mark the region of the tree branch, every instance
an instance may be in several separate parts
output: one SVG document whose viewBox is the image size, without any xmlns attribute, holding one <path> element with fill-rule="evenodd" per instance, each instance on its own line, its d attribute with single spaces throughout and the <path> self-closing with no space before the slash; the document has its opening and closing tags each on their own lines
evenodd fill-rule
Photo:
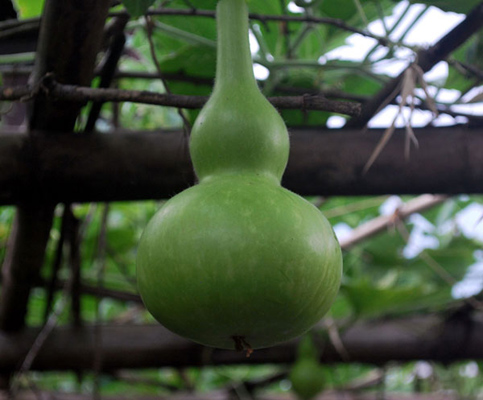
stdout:
<svg viewBox="0 0 483 400">
<path fill-rule="evenodd" d="M 307 16 L 281 15 L 269 15 L 250 13 L 249 18 L 253 20 L 257 20 L 265 24 L 269 21 L 280 22 L 292 22 L 316 24 L 324 24 L 334 26 L 343 30 L 354 33 L 377 40 L 379 44 L 386 46 L 392 43 L 387 38 L 373 34 L 366 30 L 356 28 L 347 24 L 344 20 L 335 18 Z M 215 11 L 198 9 L 179 9 L 161 8 L 157 9 L 148 10 L 147 15 L 158 16 L 175 16 L 216 18 Z M 24 29 L 23 26 L 27 25 L 29 30 L 38 29 L 39 23 L 39 19 L 31 19 L 29 20 L 0 23 L 0 32 L 9 32 L 13 30 Z M 113 12 L 109 13 L 109 17 L 129 16 L 126 12 Z"/>
<path fill-rule="evenodd" d="M 354 229 L 346 239 L 342 239 L 340 242 L 341 247 L 345 250 L 347 250 L 358 243 L 388 228 L 396 223 L 400 220 L 404 220 L 414 213 L 418 213 L 442 203 L 448 198 L 445 196 L 423 195 L 410 201 L 398 208 L 394 214 L 390 215 L 382 215 L 363 224 Z"/>
<path fill-rule="evenodd" d="M 55 81 L 50 74 L 41 80 L 40 85 L 8 88 L 0 88 L 0 100 L 23 100 L 37 97 L 39 94 L 48 99 L 82 103 L 89 101 L 102 102 L 132 102 L 189 109 L 201 109 L 209 98 L 205 96 L 195 96 L 168 94 L 162 94 L 155 92 L 101 88 L 97 89 L 86 87 L 62 84 Z M 351 102 L 329 100 L 320 95 L 306 95 L 293 97 L 285 96 L 272 97 L 268 99 L 276 108 L 285 109 L 315 110 L 332 112 L 354 116 L 360 114 L 360 104 Z"/>
<path fill-rule="evenodd" d="M 124 32 L 128 19 L 120 17 L 115 19 L 107 29 L 111 32 L 111 35 L 108 48 L 104 54 L 104 58 L 99 69 L 99 76 L 100 78 L 98 88 L 108 88 L 111 84 L 114 78 L 119 62 L 124 50 L 126 39 Z M 95 125 L 101 111 L 103 104 L 102 102 L 94 102 L 89 111 L 88 119 L 84 128 L 84 132 L 91 132 L 95 129 Z"/>
<path fill-rule="evenodd" d="M 308 16 L 280 15 L 269 15 L 250 13 L 249 18 L 253 20 L 258 20 L 264 24 L 269 21 L 282 22 L 294 22 L 316 24 L 327 24 L 350 32 L 359 34 L 363 36 L 372 38 L 378 41 L 381 45 L 386 46 L 391 43 L 389 40 L 383 37 L 373 34 L 366 30 L 359 29 L 349 25 L 344 20 L 333 18 Z M 148 10 L 147 15 L 168 16 L 203 17 L 211 18 L 215 18 L 215 11 L 210 10 L 192 9 L 177 9 L 162 8 L 156 9 Z M 124 14 L 122 11 L 117 13 L 110 13 L 109 16 L 114 16 Z"/>
</svg>

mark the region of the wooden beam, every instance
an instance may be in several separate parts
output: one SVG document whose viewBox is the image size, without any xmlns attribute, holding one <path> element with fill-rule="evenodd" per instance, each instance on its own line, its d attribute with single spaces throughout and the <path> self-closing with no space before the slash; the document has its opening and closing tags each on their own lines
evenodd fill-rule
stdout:
<svg viewBox="0 0 483 400">
<path fill-rule="evenodd" d="M 41 22 L 39 40 L 35 65 L 31 79 L 36 83 L 48 72 L 53 73 L 60 82 L 79 85 L 88 85 L 93 77 L 96 56 L 100 48 L 99 38 L 102 34 L 106 17 L 110 4 L 110 0 L 87 0 L 80 2 L 73 0 L 53 0 L 46 2 Z M 25 197 L 17 202 L 16 229 L 12 232 L 2 270 L 3 280 L 0 301 L 0 329 L 6 331 L 16 331 L 23 328 L 31 286 L 36 280 L 44 259 L 45 248 L 49 239 L 55 201 L 38 193 L 40 196 Z M 76 119 L 82 105 L 78 103 L 61 103 L 50 100 L 41 95 L 36 97 L 30 106 L 29 124 L 30 132 L 22 137 L 35 141 L 33 130 L 64 132 L 74 129 Z M 32 162 L 36 163 L 31 157 L 36 154 L 24 155 Z"/>
<path fill-rule="evenodd" d="M 168 331 L 160 325 L 104 325 L 100 327 L 86 326 L 82 328 L 60 327 L 53 330 L 38 353 L 32 365 L 32 370 L 89 370 L 93 368 L 97 352 L 102 351 L 102 371 L 124 369 L 157 368 L 168 366 L 177 367 L 216 365 L 273 363 L 278 364 L 292 363 L 295 359 L 297 343 L 293 341 L 276 347 L 256 351 L 248 358 L 240 352 L 207 348 L 182 338 Z M 360 363 L 383 364 L 389 362 L 423 360 L 447 363 L 467 359 L 476 360 L 483 359 L 483 320 L 479 314 L 472 317 L 456 318 L 446 320 L 436 315 L 389 320 L 360 322 L 341 333 L 341 340 L 350 358 L 343 358 L 330 342 L 324 343 L 321 361 L 325 363 L 356 362 Z M 0 373 L 12 372 L 20 365 L 38 334 L 38 329 L 28 328 L 15 334 L 0 333 Z"/>
<path fill-rule="evenodd" d="M 54 0 L 47 2 L 42 16 L 37 53 L 34 70 L 31 79 L 33 83 L 39 82 L 45 74 L 50 73 L 54 74 L 58 82 L 75 85 L 89 86 L 94 74 L 96 57 L 101 47 L 104 27 L 110 5 L 110 0 L 85 0 L 79 3 L 74 0 Z M 78 114 L 84 102 L 59 102 L 41 95 L 35 97 L 30 118 L 30 126 L 37 130 L 60 131 L 72 130 Z"/>
<path fill-rule="evenodd" d="M 28 206 L 19 207 L 17 211 L 7 248 L 7 253 L 2 268 L 2 288 L 0 302 L 0 329 L 7 330 L 16 330 L 23 326 L 26 313 L 30 290 L 34 284 L 43 261 L 46 243 L 49 236 L 52 220 L 53 206 L 32 203 Z"/>
<path fill-rule="evenodd" d="M 17 204 L 26 199 L 39 198 L 54 202 L 123 201 L 168 198 L 193 184 L 194 177 L 189 159 L 187 138 L 180 132 L 116 132 L 111 134 L 72 135 L 56 134 L 38 134 L 31 136 L 19 134 L 0 134 L 0 204 Z M 290 161 L 283 180 L 284 187 L 302 195 L 362 195 L 439 193 L 444 194 L 483 193 L 483 128 L 469 130 L 463 127 L 415 129 L 421 147 L 411 152 L 410 160 L 404 157 L 405 131 L 397 130 L 370 170 L 364 175 L 363 168 L 384 131 L 374 129 L 364 133 L 358 131 L 327 131 L 292 129 Z"/>
<path fill-rule="evenodd" d="M 136 400 L 233 400 L 233 392 L 226 390 L 206 393 L 178 393 L 166 395 L 158 395 L 154 396 L 144 395 L 135 395 Z M 70 400 L 92 400 L 92 394 L 86 394 L 55 392 L 39 391 L 31 392 L 23 391 L 15 395 L 15 400 L 30 400 L 47 399 Z M 454 400 L 454 396 L 450 393 L 396 393 L 384 392 L 384 400 Z M 361 393 L 346 391 L 327 390 L 316 396 L 313 400 L 373 400 L 378 397 L 373 393 Z M 257 395 L 257 400 L 297 400 L 296 394 L 290 393 L 262 393 Z M 130 400 L 134 397 L 128 395 L 108 396 L 102 395 L 102 400 Z M 0 393 L 0 400 L 11 400 L 7 393 Z M 134 396 L 136 388 L 133 388 L 132 392 Z"/>
</svg>

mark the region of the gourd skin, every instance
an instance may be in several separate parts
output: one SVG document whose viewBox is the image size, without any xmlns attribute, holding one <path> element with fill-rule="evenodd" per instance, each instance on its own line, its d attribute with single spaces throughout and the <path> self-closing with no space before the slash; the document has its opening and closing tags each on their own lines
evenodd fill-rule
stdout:
<svg viewBox="0 0 483 400">
<path fill-rule="evenodd" d="M 234 337 L 242 337 L 254 349 L 270 346 L 300 335 L 315 324 L 327 311 L 338 290 L 341 274 L 340 250 L 329 223 L 315 207 L 300 197 L 265 178 L 247 174 L 235 178 L 231 176 L 220 177 L 193 187 L 170 199 L 147 226 L 140 245 L 138 263 L 138 278 L 143 299 L 148 309 L 165 327 L 182 336 L 212 347 L 234 349 Z"/>
<path fill-rule="evenodd" d="M 217 7 L 218 29 L 218 49 L 217 78 L 213 94 L 194 125 L 190 140 L 190 154 L 200 183 L 168 200 L 147 226 L 139 244 L 137 264 L 138 287 L 146 307 L 156 319 L 173 332 L 207 346 L 230 349 L 240 348 L 240 343 L 248 349 L 268 347 L 293 338 L 307 331 L 327 312 L 339 289 L 342 270 L 342 260 L 340 248 L 330 225 L 317 208 L 299 196 L 281 187 L 280 180 L 288 159 L 289 143 L 287 130 L 281 117 L 260 92 L 254 79 L 248 43 L 248 12 L 244 0 L 220 0 Z"/>
<path fill-rule="evenodd" d="M 195 171 L 201 182 L 214 175 L 250 172 L 276 178 L 274 182 L 280 183 L 281 178 L 287 164 L 289 152 L 289 139 L 285 124 L 279 114 L 261 93 L 254 77 L 251 55 L 248 42 L 248 11 L 244 0 L 220 0 L 217 9 L 218 32 L 217 65 L 216 78 L 213 93 L 198 117 L 192 130 L 190 140 L 190 153 Z"/>
<path fill-rule="evenodd" d="M 199 115 L 193 128 L 190 140 L 190 154 L 196 172 L 201 183 L 214 176 L 229 174 L 251 173 L 268 177 L 275 183 L 279 183 L 288 161 L 289 147 L 289 141 L 286 126 L 278 113 L 259 91 L 254 91 L 239 89 L 232 84 L 225 88 L 214 92 L 210 99 Z"/>
</svg>

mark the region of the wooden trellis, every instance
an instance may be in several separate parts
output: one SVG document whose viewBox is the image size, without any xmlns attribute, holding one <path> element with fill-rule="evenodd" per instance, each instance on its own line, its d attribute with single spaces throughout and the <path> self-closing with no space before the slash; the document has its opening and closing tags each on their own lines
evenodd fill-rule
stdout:
<svg viewBox="0 0 483 400">
<path fill-rule="evenodd" d="M 24 325 L 31 288 L 46 284 L 39 281 L 39 271 L 43 263 L 55 206 L 59 203 L 96 202 L 166 198 L 194 183 L 194 176 L 186 150 L 186 141 L 181 132 L 118 132 L 109 136 L 96 134 L 84 135 L 73 134 L 74 124 L 83 105 L 90 100 L 98 103 L 130 101 L 184 108 L 200 108 L 207 98 L 107 89 L 115 76 L 123 74 L 115 69 L 124 45 L 123 38 L 127 15 L 123 13 L 109 14 L 111 0 L 50 0 L 41 21 L 9 21 L 0 23 L 0 54 L 14 49 L 37 49 L 35 65 L 24 68 L 31 75 L 30 84 L 0 87 L 0 100 L 29 102 L 29 133 L 0 132 L 0 204 L 17 206 L 17 214 L 3 265 L 0 304 L 0 373 L 11 375 L 33 348 L 32 361 L 28 368 L 45 370 L 74 368 L 107 370 L 175 365 L 180 366 L 248 362 L 242 355 L 219 351 L 209 352 L 174 336 L 159 327 L 106 327 L 102 332 L 117 340 L 101 342 L 102 363 L 96 366 L 94 338 L 98 328 L 52 329 L 36 349 L 39 330 Z M 278 107 L 332 111 L 352 116 L 345 131 L 321 132 L 313 129 L 299 128 L 292 130 L 292 156 L 284 181 L 285 186 L 303 195 L 423 194 L 428 192 L 445 194 L 483 193 L 483 117 L 469 116 L 469 126 L 423 129 L 417 134 L 422 152 L 413 154 L 409 164 L 403 154 L 402 134 L 396 135 L 367 174 L 362 173 L 364 165 L 383 133 L 379 130 L 360 131 L 381 107 L 394 101 L 403 78 L 402 74 L 390 81 L 373 98 L 347 98 L 339 93 L 297 93 L 292 96 L 270 99 Z M 324 353 L 324 361 L 348 361 L 382 363 L 392 360 L 421 359 L 451 361 L 469 357 L 482 359 L 481 319 L 478 315 L 456 329 L 437 317 L 430 321 L 426 334 L 408 343 L 412 330 L 406 337 L 399 321 L 379 326 L 381 337 L 373 333 L 371 343 L 357 339 L 371 337 L 365 326 L 356 326 L 341 338 L 351 358 L 343 360 L 334 347 Z M 463 21 L 432 47 L 417 52 L 417 63 L 425 72 L 444 59 L 482 27 L 483 5 L 481 1 Z M 382 45 L 390 44 L 386 39 L 348 25 L 342 21 L 325 18 L 254 15 L 250 17 L 262 21 L 291 21 L 326 24 L 374 38 Z M 248 361 L 252 363 L 286 363 L 294 360 L 294 342 L 283 346 L 258 352 Z M 96 70 L 95 59 L 99 53 L 108 15 L 113 20 L 109 26 L 111 37 L 110 46 L 105 53 L 112 56 L 101 70 Z M 158 9 L 149 14 L 214 18 L 212 11 Z M 77 276 L 77 291 L 138 302 L 137 296 L 81 286 Z M 387 346 L 401 353 L 370 352 L 376 345 L 380 345 L 382 336 L 394 340 Z M 101 75 L 101 88 L 90 88 L 92 76 Z M 101 107 L 94 107 L 90 117 L 92 129 Z M 433 335 L 435 327 L 443 329 L 442 341 L 436 341 Z M 77 342 L 76 352 L 68 346 L 73 337 Z M 16 72 L 13 68 L 2 67 L 4 72 Z M 58 291 L 61 282 L 50 288 Z M 179 74 L 178 79 L 191 79 Z M 471 332 L 464 331 L 471 324 Z M 156 78 L 148 74 L 144 78 Z"/>
</svg>

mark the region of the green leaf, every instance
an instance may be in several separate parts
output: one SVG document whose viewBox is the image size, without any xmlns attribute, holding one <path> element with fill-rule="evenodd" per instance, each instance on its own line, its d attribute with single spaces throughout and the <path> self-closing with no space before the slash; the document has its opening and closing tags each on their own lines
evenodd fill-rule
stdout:
<svg viewBox="0 0 483 400">
<path fill-rule="evenodd" d="M 191 6 L 197 9 L 210 10 L 215 10 L 218 0 L 191 0 L 188 2 L 184 0 L 174 0 L 169 3 L 170 8 L 188 8 Z"/>
<path fill-rule="evenodd" d="M 456 281 L 460 280 L 464 277 L 469 266 L 476 261 L 474 255 L 475 251 L 482 249 L 480 244 L 473 240 L 460 235 L 456 236 L 445 245 L 437 249 L 429 249 L 425 250 L 426 254 L 430 256 L 438 265 Z M 405 267 L 418 271 L 422 276 L 427 275 L 427 281 L 431 280 L 446 286 L 448 285 L 439 274 L 432 269 L 425 261 L 417 257 Z"/>
<path fill-rule="evenodd" d="M 439 288 L 433 288 L 423 285 L 404 287 L 395 286 L 386 288 L 377 287 L 372 285 L 366 281 L 358 281 L 344 284 L 341 289 L 348 298 L 352 304 L 356 313 L 360 317 L 368 317 L 372 318 L 385 315 L 392 315 L 413 312 L 418 309 L 446 306 L 452 300 L 451 293 L 451 289 L 449 286 L 443 289 Z"/>
<path fill-rule="evenodd" d="M 19 11 L 20 19 L 33 18 L 41 15 L 44 6 L 45 0 L 13 0 L 15 7 Z"/>
<path fill-rule="evenodd" d="M 156 0 L 122 0 L 123 3 L 126 9 L 133 19 L 134 18 L 138 18 L 146 14 L 146 13 L 148 9 L 155 1 Z"/>
</svg>

